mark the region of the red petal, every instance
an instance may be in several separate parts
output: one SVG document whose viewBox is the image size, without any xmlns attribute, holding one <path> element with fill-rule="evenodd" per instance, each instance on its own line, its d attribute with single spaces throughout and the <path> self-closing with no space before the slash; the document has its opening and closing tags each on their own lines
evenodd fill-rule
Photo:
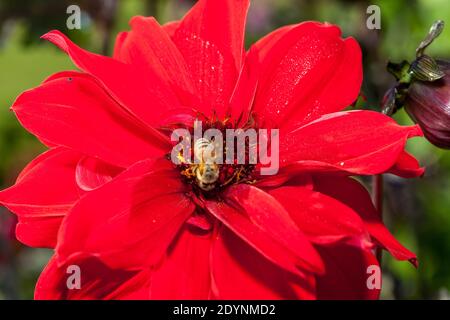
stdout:
<svg viewBox="0 0 450 320">
<path fill-rule="evenodd" d="M 276 187 L 281 186 L 292 179 L 296 179 L 305 175 L 308 175 L 312 173 L 329 174 L 344 176 L 350 175 L 354 174 L 352 172 L 344 170 L 338 166 L 336 166 L 326 163 L 318 161 L 310 160 L 304 161 L 297 161 L 283 167 L 281 167 L 276 175 L 259 175 L 259 179 L 255 185 L 259 187 Z M 257 164 L 256 171 L 260 168 Z"/>
<path fill-rule="evenodd" d="M 240 70 L 243 51 L 244 51 L 244 43 L 245 25 L 247 13 L 250 4 L 248 0 L 225 0 L 221 1 L 199 0 L 180 22 L 178 29 L 175 33 L 196 35 L 205 41 L 210 41 L 219 49 L 222 54 L 230 55 L 237 70 Z"/>
<path fill-rule="evenodd" d="M 171 163 L 166 160 L 155 161 L 151 160 L 145 160 L 134 165 L 100 188 L 90 192 L 77 203 L 64 220 L 59 234 L 57 251 L 60 261 L 65 261 L 72 253 L 81 252 L 96 255 L 111 268 L 139 268 L 156 264 L 160 259 L 184 222 L 194 210 L 194 206 L 184 194 L 186 188 L 179 178 L 179 173 L 172 169 Z"/>
<path fill-rule="evenodd" d="M 265 59 L 268 53 L 272 50 L 274 46 L 276 46 L 279 40 L 286 35 L 289 31 L 298 26 L 299 25 L 287 25 L 276 29 L 260 39 L 254 44 L 254 47 L 256 47 L 260 53 L 260 58 Z"/>
<path fill-rule="evenodd" d="M 215 220 L 211 215 L 205 213 L 198 210 L 196 210 L 192 216 L 187 220 L 186 224 L 187 224 L 194 229 L 199 229 L 199 231 L 207 232 L 208 231 L 212 231 Z"/>
<path fill-rule="evenodd" d="M 259 58 L 257 49 L 253 48 L 246 55 L 244 64 L 240 72 L 240 75 L 230 101 L 229 114 L 231 119 L 233 119 L 238 127 L 244 126 L 249 119 L 258 83 Z"/>
<path fill-rule="evenodd" d="M 61 148 L 55 148 L 42 154 L 34 160 L 23 170 L 14 186 L 0 192 L 0 203 L 18 215 L 19 221 L 16 228 L 16 235 L 21 242 L 34 247 L 55 247 L 57 233 L 63 218 L 78 199 L 80 191 L 75 183 L 75 169 L 80 157 L 79 153 Z"/>
<path fill-rule="evenodd" d="M 180 21 L 171 21 L 163 25 L 163 28 L 168 35 L 169 35 L 172 39 L 174 35 L 178 27 L 179 27 Z"/>
<path fill-rule="evenodd" d="M 64 72 L 50 78 L 42 85 L 26 92 L 19 96 L 12 107 L 22 125 L 39 137 L 58 145 L 63 145 L 93 157 L 101 158 L 107 162 L 126 167 L 137 161 L 157 155 L 161 155 L 166 151 L 161 143 L 152 138 L 152 133 L 145 128 L 141 126 L 112 100 L 89 76 L 75 72 Z"/>
<path fill-rule="evenodd" d="M 330 197 L 303 186 L 286 186 L 274 189 L 268 192 L 280 202 L 287 211 L 298 226 L 312 242 L 319 244 L 330 244 L 345 240 L 361 247 L 365 247 L 370 244 L 370 240 L 360 217 L 352 209 Z"/>
<path fill-rule="evenodd" d="M 186 226 L 181 231 L 179 235 L 171 245 L 168 251 L 167 256 L 162 262 L 160 266 L 155 269 L 152 275 L 152 279 L 150 291 L 150 299 L 208 299 L 210 296 L 211 283 L 210 282 L 210 250 L 212 239 L 212 233 L 199 232 L 199 229 L 194 230 Z"/>
<path fill-rule="evenodd" d="M 193 82 L 188 71 L 187 64 L 179 51 L 166 32 L 153 17 L 147 18 L 137 16 L 131 19 L 131 23 L 132 30 L 128 34 L 121 47 L 118 57 L 121 61 L 134 65 L 141 70 L 143 74 L 152 73 L 157 73 L 160 78 L 171 85 L 180 98 L 184 105 L 194 105 L 193 96 L 195 95 Z"/>
<path fill-rule="evenodd" d="M 72 256 L 65 264 L 58 266 L 56 256 L 51 259 L 40 276 L 36 285 L 35 294 L 35 300 L 115 300 L 120 299 L 124 300 L 149 299 L 149 288 L 151 275 L 149 269 L 141 271 L 131 271 L 111 269 L 94 256 L 78 254 Z M 74 288 L 69 289 L 67 284 L 73 284 L 73 278 L 69 278 L 76 273 L 71 267 L 75 266 L 79 267 L 80 275 L 80 289 Z"/>
<path fill-rule="evenodd" d="M 391 118 L 377 112 L 367 111 L 351 111 L 330 114 L 297 129 L 292 131 L 286 131 L 280 130 L 280 162 L 282 166 L 297 161 L 314 161 L 328 164 L 354 174 L 377 174 L 386 171 L 396 163 L 403 150 L 408 138 L 422 134 L 418 126 L 400 126 Z"/>
<path fill-rule="evenodd" d="M 379 267 L 376 257 L 371 253 L 365 250 L 361 250 L 351 246 L 345 245 L 330 247 L 317 247 L 325 263 L 326 270 L 325 274 L 321 276 L 317 276 L 317 298 L 320 300 L 330 299 L 335 300 L 344 300 L 379 299 L 380 290 L 376 288 L 369 289 L 367 281 L 371 282 L 369 278 L 373 273 L 368 267 L 374 268 Z"/>
<path fill-rule="evenodd" d="M 353 102 L 358 96 L 362 80 L 362 66 L 361 51 L 355 39 L 342 39 L 340 30 L 336 26 L 311 22 L 305 22 L 294 27 L 290 26 L 277 31 L 273 36 L 269 35 L 261 42 L 256 45 L 261 51 L 262 60 L 261 73 L 254 109 L 263 123 L 270 126 L 289 127 L 311 121 L 325 114 L 342 110 Z"/>
<path fill-rule="evenodd" d="M 177 97 L 171 89 L 169 84 L 164 82 L 154 73 L 143 73 L 139 68 L 123 63 L 111 58 L 91 53 L 78 47 L 59 31 L 52 31 L 41 37 L 51 42 L 68 54 L 76 66 L 85 72 L 93 76 L 109 94 L 112 97 L 125 109 L 138 119 L 142 119 L 147 124 L 154 125 L 158 125 L 159 118 L 159 114 L 167 110 L 171 107 L 177 107 L 179 104 Z M 159 136 L 157 132 L 154 132 L 155 136 Z"/>
<path fill-rule="evenodd" d="M 180 23 L 173 37 L 175 43 L 186 60 L 190 72 L 199 93 L 202 104 L 198 110 L 209 115 L 213 108 L 219 115 L 224 115 L 227 104 L 236 82 L 238 72 L 241 68 L 244 49 L 244 30 L 246 16 L 249 4 L 249 0 L 228 0 L 218 1 L 200 0 L 186 15 Z"/>
<path fill-rule="evenodd" d="M 276 265 L 265 259 L 244 241 L 239 238 L 226 228 L 222 227 L 215 239 L 211 256 L 211 261 L 214 298 L 219 299 L 315 299 L 315 284 L 314 277 L 306 274 L 302 277 L 295 276 L 281 269 Z"/>
<path fill-rule="evenodd" d="M 122 171 L 122 169 L 112 165 L 106 163 L 97 159 L 88 157 L 81 158 L 76 167 L 75 177 L 78 185 L 82 190 L 86 191 L 90 191 L 96 189 L 101 186 L 110 181 L 118 174 Z"/>
<path fill-rule="evenodd" d="M 320 259 L 310 243 L 289 216 L 285 209 L 270 195 L 259 189 L 248 185 L 240 184 L 228 188 L 223 195 L 227 202 L 206 201 L 206 208 L 219 220 L 269 260 L 290 272 L 299 273 L 298 267 L 314 272 L 321 272 L 322 266 Z"/>
<path fill-rule="evenodd" d="M 413 265 L 417 265 L 417 256 L 400 244 L 384 225 L 372 203 L 370 196 L 366 189 L 359 183 L 351 178 L 343 177 L 334 177 L 332 178 L 318 177 L 315 180 L 315 186 L 318 191 L 329 195 L 351 208 L 360 215 L 364 222 L 366 228 L 371 235 L 375 239 L 398 260 L 409 260 Z"/>
<path fill-rule="evenodd" d="M 390 168 L 389 172 L 398 176 L 405 178 L 411 178 L 420 177 L 424 175 L 425 170 L 414 157 L 407 152 L 403 151 L 398 158 L 397 161 L 392 168 Z"/>
<path fill-rule="evenodd" d="M 117 35 L 114 48 L 113 55 L 114 59 L 121 60 L 122 53 L 122 49 L 125 41 L 128 35 L 128 32 L 119 32 Z"/>
</svg>

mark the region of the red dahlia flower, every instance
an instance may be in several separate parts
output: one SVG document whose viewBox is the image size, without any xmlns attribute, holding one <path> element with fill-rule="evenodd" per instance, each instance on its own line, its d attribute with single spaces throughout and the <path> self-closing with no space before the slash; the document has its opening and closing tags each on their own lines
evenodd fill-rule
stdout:
<svg viewBox="0 0 450 320">
<path fill-rule="evenodd" d="M 342 39 L 336 26 L 311 22 L 279 28 L 244 51 L 244 27 L 249 2 L 244 0 L 200 0 L 181 21 L 161 26 L 152 18 L 134 17 L 131 22 L 132 31 L 119 34 L 112 58 L 90 53 L 78 47 L 59 32 L 53 31 L 43 36 L 68 54 L 80 72 L 67 71 L 53 75 L 38 87 L 22 94 L 12 107 L 22 125 L 48 146 L 49 150 L 32 161 L 19 176 L 15 185 L 0 193 L 0 202 L 18 215 L 17 237 L 29 246 L 55 248 L 55 254 L 43 272 L 36 287 L 35 297 L 39 299 L 151 299 L 320 298 L 377 298 L 380 290 L 367 288 L 367 267 L 378 264 L 372 250 L 379 245 L 400 260 L 416 261 L 416 256 L 399 244 L 382 223 L 365 188 L 350 176 L 389 172 L 405 177 L 419 176 L 423 172 L 415 159 L 404 151 L 406 139 L 422 134 L 418 126 L 402 127 L 386 116 L 372 111 L 341 111 L 357 99 L 362 79 L 361 51 L 354 38 Z M 167 157 L 173 145 L 169 139 L 171 128 L 191 128 L 196 117 L 214 128 L 279 128 L 280 170 L 276 176 L 258 176 L 258 166 L 219 165 L 220 173 L 230 178 L 208 191 L 203 190 L 184 167 L 174 165 Z M 71 289 L 66 286 L 69 265 L 79 265 L 81 272 L 81 289 Z M 238 169 L 244 177 L 235 174 Z"/>
</svg>

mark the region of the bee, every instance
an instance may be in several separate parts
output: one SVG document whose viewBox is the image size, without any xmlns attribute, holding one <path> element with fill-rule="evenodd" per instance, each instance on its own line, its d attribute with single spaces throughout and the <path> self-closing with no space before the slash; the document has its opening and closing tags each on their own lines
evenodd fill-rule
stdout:
<svg viewBox="0 0 450 320">
<path fill-rule="evenodd" d="M 220 168 L 216 161 L 216 155 L 215 151 L 214 142 L 210 141 L 205 138 L 200 138 L 195 142 L 194 147 L 194 155 L 196 159 L 198 164 L 194 168 L 194 173 L 196 178 L 197 184 L 202 190 L 209 191 L 214 189 L 216 182 L 219 178 Z"/>
</svg>

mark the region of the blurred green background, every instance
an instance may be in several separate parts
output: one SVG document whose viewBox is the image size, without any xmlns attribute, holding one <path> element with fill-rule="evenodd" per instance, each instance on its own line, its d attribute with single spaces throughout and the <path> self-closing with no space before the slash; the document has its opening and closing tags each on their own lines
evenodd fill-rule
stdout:
<svg viewBox="0 0 450 320">
<path fill-rule="evenodd" d="M 25 90 L 38 85 L 45 78 L 55 72 L 74 68 L 66 56 L 51 45 L 40 40 L 39 36 L 52 29 L 58 29 L 69 35 L 76 43 L 89 50 L 110 55 L 117 32 L 128 29 L 128 20 L 135 15 L 153 15 L 162 23 L 180 18 L 195 1 L 177 0 L 0 0 L 0 188 L 10 186 L 22 168 L 45 148 L 21 127 L 9 109 L 16 96 Z M 344 35 L 355 37 L 363 47 L 365 75 L 363 92 L 367 99 L 366 107 L 376 109 L 383 94 L 393 83 L 393 78 L 384 70 L 388 59 L 396 61 L 404 59 L 413 60 L 415 49 L 427 32 L 433 21 L 441 19 L 450 23 L 450 2 L 446 0 L 392 0 L 370 1 L 329 0 L 303 1 L 299 0 L 253 0 L 247 24 L 247 45 L 279 26 L 307 20 L 325 21 L 340 25 Z M 406 180 L 390 176 L 386 177 L 384 217 L 391 231 L 409 248 L 418 254 L 420 265 L 418 271 L 405 262 L 395 262 L 385 253 L 383 260 L 384 273 L 382 299 L 450 299 L 450 153 L 438 149 L 421 139 L 415 139 L 408 144 L 409 150 L 418 157 L 427 170 L 425 178 L 413 180 Z M 0 207 L 0 299 L 32 299 L 35 281 L 50 255 L 48 250 L 26 248 L 15 241 L 11 231 L 15 217 Z M 450 25 L 427 51 L 432 56 L 450 60 Z M 76 3 L 82 10 L 82 30 L 66 30 L 66 7 Z M 381 8 L 381 30 L 370 30 L 366 27 L 367 7 L 374 4 Z M 401 110 L 395 117 L 402 124 L 411 123 Z"/>
</svg>

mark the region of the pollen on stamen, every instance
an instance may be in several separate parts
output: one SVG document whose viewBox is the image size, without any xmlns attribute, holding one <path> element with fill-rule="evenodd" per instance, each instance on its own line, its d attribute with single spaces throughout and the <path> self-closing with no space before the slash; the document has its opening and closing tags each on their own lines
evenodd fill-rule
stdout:
<svg viewBox="0 0 450 320">
<path fill-rule="evenodd" d="M 203 194 L 210 195 L 215 193 L 230 185 L 240 183 L 255 183 L 253 173 L 255 166 L 254 164 L 248 164 L 249 154 L 248 148 L 245 149 L 245 164 L 239 164 L 236 153 L 232 163 L 217 163 L 213 157 L 215 150 L 211 153 L 205 156 L 203 152 L 211 143 L 214 147 L 214 141 L 209 141 L 201 138 L 191 142 L 191 155 L 178 154 L 177 158 L 180 164 L 178 165 L 181 175 L 186 183 L 191 185 L 194 190 Z M 222 121 L 215 119 L 203 123 L 203 132 L 209 129 L 217 129 L 225 134 L 227 129 L 232 129 L 232 125 L 228 118 Z M 226 146 L 226 141 L 224 141 L 222 151 L 224 156 L 220 159 L 227 159 L 227 153 L 230 148 Z M 197 159 L 197 161 L 190 161 L 187 159 Z"/>
</svg>

